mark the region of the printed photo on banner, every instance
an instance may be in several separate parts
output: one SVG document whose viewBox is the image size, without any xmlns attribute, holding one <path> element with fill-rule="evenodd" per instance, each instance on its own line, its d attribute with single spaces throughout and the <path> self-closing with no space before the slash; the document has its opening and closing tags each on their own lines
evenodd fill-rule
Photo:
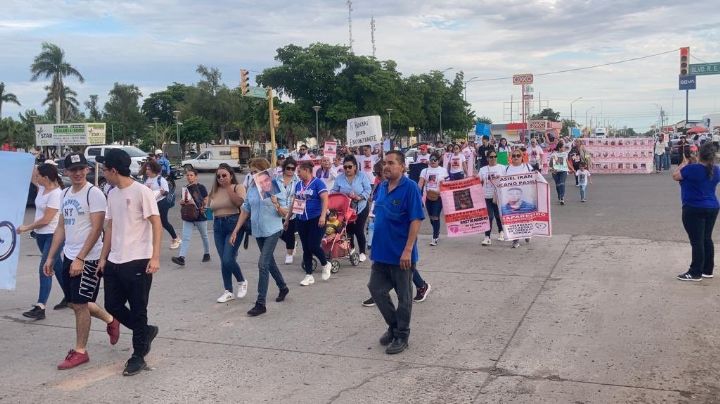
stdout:
<svg viewBox="0 0 720 404">
<path fill-rule="evenodd" d="M 328 157 L 332 159 L 336 158 L 337 152 L 337 142 L 333 141 L 327 141 L 324 143 L 323 156 L 324 157 Z"/>
<path fill-rule="evenodd" d="M 25 212 L 25 206 L 34 163 L 34 158 L 31 154 L 14 152 L 0 152 L 0 170 L 5 176 L 4 181 L 5 191 L 0 194 L 0 289 L 14 290 L 16 286 L 16 277 L 20 248 L 20 238 L 17 234 L 17 228 L 22 225 Z"/>
<path fill-rule="evenodd" d="M 381 117 L 377 115 L 363 117 L 350 119 L 347 120 L 347 128 L 346 135 L 348 147 L 353 147 L 365 145 L 374 145 L 380 143 L 382 139 Z"/>
<path fill-rule="evenodd" d="M 478 177 L 470 177 L 461 180 L 451 181 L 443 181 L 439 183 L 440 196 L 442 201 L 444 217 L 447 228 L 448 237 L 458 237 L 483 233 L 490 229 L 488 213 L 485 203 L 484 193 L 481 181 Z M 432 173 L 428 178 L 428 186 L 431 178 L 436 176 Z M 433 179 L 437 185 L 438 178 Z"/>
<path fill-rule="evenodd" d="M 548 237 L 552 235 L 551 223 L 549 186 L 541 175 L 535 172 L 533 173 L 519 174 L 497 177 L 491 181 L 496 189 L 495 193 L 500 209 L 504 235 L 507 240 L 514 240 L 536 236 L 543 236 Z"/>
<path fill-rule="evenodd" d="M 270 170 L 266 170 L 257 173 L 252 176 L 261 199 L 264 199 L 280 193 L 279 185 L 273 180 L 272 174 Z"/>
<path fill-rule="evenodd" d="M 589 169 L 593 174 L 644 174 L 651 173 L 653 169 L 654 143 L 651 139 L 621 138 L 616 138 L 612 139 L 584 139 L 586 152 L 590 155 L 591 161 Z"/>
</svg>

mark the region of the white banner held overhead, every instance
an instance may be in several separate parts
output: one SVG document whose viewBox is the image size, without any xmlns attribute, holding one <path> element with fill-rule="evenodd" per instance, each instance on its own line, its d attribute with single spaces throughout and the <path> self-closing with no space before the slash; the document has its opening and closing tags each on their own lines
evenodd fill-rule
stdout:
<svg viewBox="0 0 720 404">
<path fill-rule="evenodd" d="M 381 118 L 377 115 L 369 116 L 351 119 L 347 120 L 347 130 L 346 134 L 348 147 L 353 147 L 367 145 L 374 145 L 380 143 L 382 140 L 382 135 Z"/>
</svg>

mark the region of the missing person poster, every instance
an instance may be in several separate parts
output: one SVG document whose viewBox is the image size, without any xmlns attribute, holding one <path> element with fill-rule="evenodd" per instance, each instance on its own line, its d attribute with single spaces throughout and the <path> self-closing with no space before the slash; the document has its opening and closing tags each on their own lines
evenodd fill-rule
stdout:
<svg viewBox="0 0 720 404">
<path fill-rule="evenodd" d="M 14 290 L 16 285 L 16 276 L 18 264 L 21 238 L 17 233 L 17 228 L 23 224 L 26 203 L 33 169 L 34 159 L 31 154 L 15 152 L 0 152 L 0 169 L 4 175 L 4 183 L 5 191 L 0 194 L 0 289 Z"/>
<path fill-rule="evenodd" d="M 496 188 L 496 195 L 502 219 L 504 235 L 507 240 L 514 240 L 536 236 L 551 237 L 550 197 L 548 183 L 537 173 L 520 174 L 496 177 L 493 182 Z"/>
<path fill-rule="evenodd" d="M 588 170 L 593 174 L 645 174 L 653 172 L 654 139 L 650 138 L 608 138 L 603 139 L 595 138 L 582 139 L 585 145 L 585 149 L 590 155 L 591 164 Z"/>
<path fill-rule="evenodd" d="M 274 180 L 270 169 L 263 171 L 259 172 L 253 175 L 253 179 L 261 199 L 264 199 L 280 193 L 280 190 L 278 185 Z"/>
<path fill-rule="evenodd" d="M 327 141 L 324 143 L 323 156 L 324 157 L 328 157 L 334 160 L 337 154 L 337 142 L 333 141 Z"/>
<path fill-rule="evenodd" d="M 448 237 L 458 237 L 483 233 L 490 229 L 487 207 L 485 203 L 484 194 L 480 179 L 477 177 L 471 177 L 461 180 L 440 182 L 439 186 L 443 207 L 444 216 L 447 228 Z"/>
</svg>

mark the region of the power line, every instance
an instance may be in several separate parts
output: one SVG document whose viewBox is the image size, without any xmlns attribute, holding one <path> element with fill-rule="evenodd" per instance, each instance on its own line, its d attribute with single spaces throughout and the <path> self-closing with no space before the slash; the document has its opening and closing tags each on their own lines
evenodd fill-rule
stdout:
<svg viewBox="0 0 720 404">
<path fill-rule="evenodd" d="M 710 63 L 706 61 L 693 55 L 693 54 L 690 55 L 692 58 L 704 63 Z"/>
<path fill-rule="evenodd" d="M 533 76 L 543 76 L 579 71 L 592 69 L 602 67 L 624 63 L 634 61 L 646 59 L 663 55 L 679 51 L 679 48 L 654 54 L 648 55 L 600 64 L 576 68 L 560 70 L 536 74 Z M 505 80 L 512 79 L 512 76 L 504 76 L 506 77 L 501 77 L 485 79 L 481 79 L 473 80 L 473 82 L 483 82 Z"/>
</svg>

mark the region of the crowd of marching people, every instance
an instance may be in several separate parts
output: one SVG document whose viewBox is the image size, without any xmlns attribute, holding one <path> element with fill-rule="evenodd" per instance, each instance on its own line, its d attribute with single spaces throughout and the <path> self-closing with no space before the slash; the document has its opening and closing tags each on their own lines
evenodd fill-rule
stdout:
<svg viewBox="0 0 720 404">
<path fill-rule="evenodd" d="M 584 201 L 589 176 L 587 157 L 580 142 L 567 146 L 563 139 L 548 136 L 540 143 L 534 137 L 524 146 L 483 137 L 480 145 L 469 142 L 420 146 L 413 160 L 397 150 L 384 153 L 376 147 L 338 148 L 336 156 L 311 156 L 305 145 L 289 156 L 280 155 L 274 168 L 265 158 L 253 158 L 243 181 L 231 167 L 223 164 L 215 171 L 212 186 L 200 184 L 197 171 L 186 170 L 187 184 L 175 197 L 163 175 L 165 165 L 153 159 L 144 165 L 142 182 L 129 175 L 130 156 L 115 148 L 99 159 L 108 185 L 102 190 L 87 182 L 87 162 L 82 154 L 72 153 L 65 157 L 65 170 L 73 185 L 63 191 L 58 170 L 53 164 L 40 164 L 33 176 L 38 189 L 34 222 L 17 228 L 19 233 L 32 231 L 41 252 L 39 300 L 24 316 L 43 320 L 54 274 L 58 278 L 65 300 L 75 313 L 78 330 L 76 344 L 57 368 L 68 369 L 89 361 L 86 345 L 91 315 L 105 322 L 111 345 L 118 341 L 121 324 L 132 331 L 133 352 L 125 367 L 124 375 L 138 374 L 146 365 L 144 360 L 159 329 L 148 322 L 147 307 L 153 275 L 158 269 L 163 230 L 170 235 L 169 249 L 179 251 L 171 260 L 179 269 L 193 262 L 220 267 L 221 292 L 216 302 L 225 303 L 247 296 L 249 285 L 237 260 L 241 245 L 246 249 L 251 234 L 259 249 L 257 298 L 247 314 L 252 317 L 266 313 L 270 277 L 279 291 L 274 301 L 283 302 L 291 290 L 273 254 L 278 243 L 284 244 L 284 265 L 298 265 L 305 273 L 299 285 L 313 286 L 317 269 L 323 282 L 333 274 L 334 243 L 341 238 L 348 243 L 342 254 L 356 265 L 371 259 L 372 270 L 368 288 L 370 295 L 362 306 L 377 306 L 389 328 L 380 341 L 391 355 L 407 348 L 411 303 L 425 301 L 431 289 L 418 270 L 417 235 L 421 221 L 428 217 L 432 227 L 430 246 L 438 246 L 441 231 L 442 203 L 439 186 L 442 182 L 477 176 L 482 180 L 490 219 L 503 241 L 501 210 L 494 198 L 493 177 L 549 170 L 556 185 L 558 201 L 564 205 L 566 176 L 573 173 Z M 170 220 L 175 202 L 179 205 L 182 228 L 179 236 Z M 416 183 L 409 178 L 409 164 L 424 163 Z M 95 303 L 102 277 L 105 283 L 105 309 Z M 191 246 L 194 234 L 199 234 L 203 253 L 193 257 Z M 212 264 L 208 223 L 210 222 L 218 263 Z M 345 212 L 329 200 L 340 194 L 350 208 Z M 399 297 L 396 308 L 387 292 L 393 288 Z M 491 245 L 492 228 L 486 233 L 481 245 Z M 302 245 L 302 258 L 296 263 L 297 247 Z"/>
</svg>

